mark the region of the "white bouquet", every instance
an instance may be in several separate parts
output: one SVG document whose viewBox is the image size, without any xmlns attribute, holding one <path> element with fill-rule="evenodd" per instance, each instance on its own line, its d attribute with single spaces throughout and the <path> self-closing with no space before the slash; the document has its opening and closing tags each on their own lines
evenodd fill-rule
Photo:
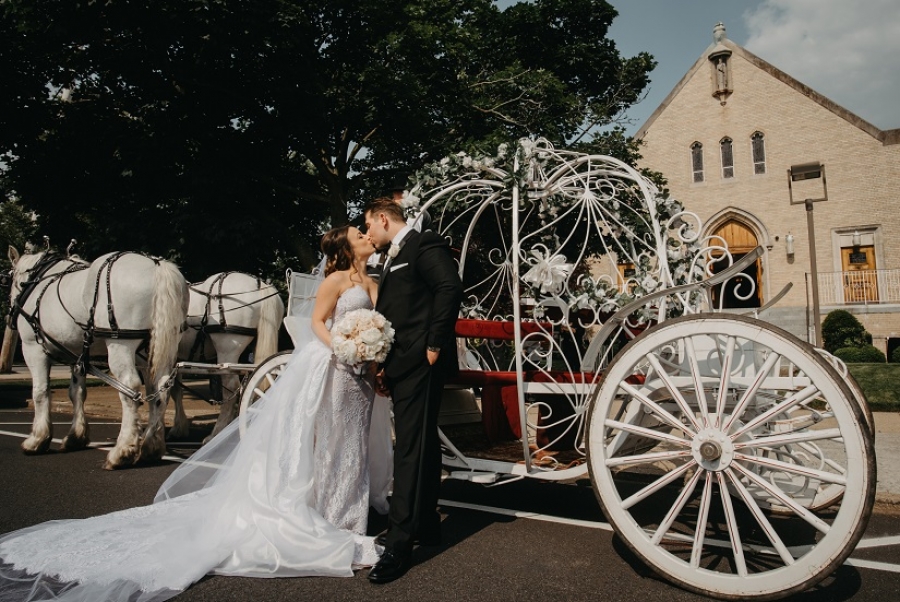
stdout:
<svg viewBox="0 0 900 602">
<path fill-rule="evenodd" d="M 381 314 L 374 310 L 366 309 L 359 309 L 348 312 L 336 323 L 332 326 L 331 333 L 333 350 L 338 360 L 349 365 L 358 365 L 368 362 L 383 362 L 390 351 L 394 336 L 394 330 L 388 320 Z"/>
</svg>

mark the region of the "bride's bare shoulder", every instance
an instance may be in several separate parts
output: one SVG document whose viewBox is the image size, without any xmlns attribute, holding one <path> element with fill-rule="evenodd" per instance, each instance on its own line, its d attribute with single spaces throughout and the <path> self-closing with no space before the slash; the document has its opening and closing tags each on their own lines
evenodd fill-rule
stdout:
<svg viewBox="0 0 900 602">
<path fill-rule="evenodd" d="M 354 285 L 351 278 L 351 272 L 347 270 L 333 272 L 326 277 L 320 286 L 327 286 L 329 289 L 341 294 Z"/>
</svg>

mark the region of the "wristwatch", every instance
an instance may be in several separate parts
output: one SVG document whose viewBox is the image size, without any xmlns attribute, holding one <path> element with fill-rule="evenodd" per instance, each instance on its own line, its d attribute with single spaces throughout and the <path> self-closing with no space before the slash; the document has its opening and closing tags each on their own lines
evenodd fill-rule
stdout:
<svg viewBox="0 0 900 602">
<path fill-rule="evenodd" d="M 441 350 L 441 348 L 437 346 L 428 346 L 427 349 L 430 352 L 439 353 Z"/>
</svg>

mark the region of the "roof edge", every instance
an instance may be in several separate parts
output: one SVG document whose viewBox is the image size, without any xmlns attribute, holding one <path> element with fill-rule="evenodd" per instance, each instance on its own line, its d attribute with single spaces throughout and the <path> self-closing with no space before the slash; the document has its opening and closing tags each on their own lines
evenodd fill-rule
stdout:
<svg viewBox="0 0 900 602">
<path fill-rule="evenodd" d="M 806 85 L 729 39 L 725 38 L 720 42 L 749 62 L 802 94 L 864 132 L 886 145 L 900 144 L 900 129 L 882 130 L 869 122 Z M 707 61 L 707 55 L 715 45 L 710 45 L 681 79 L 636 133 L 634 137 L 641 140 L 646 134 L 649 128 L 671 101 L 694 75 L 701 65 Z"/>
</svg>

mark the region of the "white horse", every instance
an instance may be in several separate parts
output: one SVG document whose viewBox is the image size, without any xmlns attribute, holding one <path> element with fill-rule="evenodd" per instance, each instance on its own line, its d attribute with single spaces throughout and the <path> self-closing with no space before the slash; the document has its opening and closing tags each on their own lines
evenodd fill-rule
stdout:
<svg viewBox="0 0 900 602">
<path fill-rule="evenodd" d="M 211 276 L 202 282 L 190 285 L 190 302 L 187 321 L 188 327 L 182 336 L 178 354 L 179 361 L 235 363 L 255 337 L 254 362 L 259 363 L 278 351 L 278 334 L 285 312 L 284 304 L 276 288 L 255 276 L 238 272 L 223 272 Z M 213 431 L 206 440 L 216 435 L 236 417 L 240 395 L 239 377 L 233 373 L 222 376 L 222 400 L 218 418 Z M 172 390 L 172 397 L 175 404 L 175 416 L 173 428 L 169 432 L 169 439 L 185 438 L 188 434 L 190 423 L 184 411 L 182 401 L 182 388 L 180 382 Z"/>
<path fill-rule="evenodd" d="M 97 356 L 107 356 L 111 376 L 133 394 L 119 393 L 122 406 L 121 428 L 114 448 L 108 454 L 103 468 L 114 469 L 161 458 L 165 451 L 164 430 L 165 395 L 154 395 L 169 379 L 173 370 L 181 328 L 185 321 L 188 299 L 187 283 L 175 264 L 129 252 L 110 253 L 90 263 L 45 252 L 20 254 L 10 246 L 9 258 L 13 265 L 11 294 L 12 324 L 19 330 L 25 360 L 32 377 L 35 412 L 31 433 L 21 445 L 25 453 L 43 453 L 50 447 L 51 438 L 49 373 L 52 362 L 72 365 L 69 395 L 73 405 L 72 425 L 61 446 L 63 450 L 82 449 L 89 443 L 89 429 L 84 413 L 86 390 L 83 360 Z M 149 338 L 149 355 L 146 367 L 146 398 L 149 402 L 149 421 L 142 433 L 139 413 L 141 380 L 135 356 Z"/>
</svg>

